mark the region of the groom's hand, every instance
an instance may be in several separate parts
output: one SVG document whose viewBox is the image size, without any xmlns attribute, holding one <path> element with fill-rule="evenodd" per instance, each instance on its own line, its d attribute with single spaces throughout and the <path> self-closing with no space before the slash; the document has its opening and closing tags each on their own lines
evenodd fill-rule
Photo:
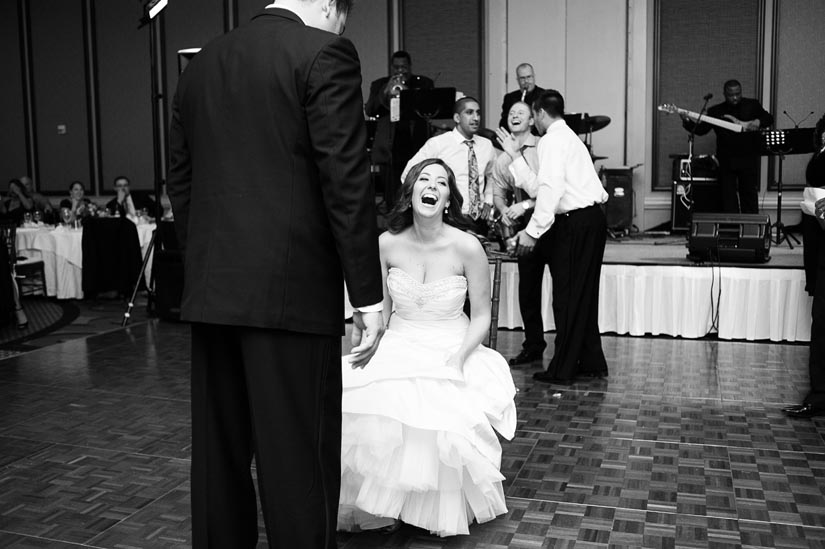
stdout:
<svg viewBox="0 0 825 549">
<path fill-rule="evenodd" d="M 354 326 L 352 337 L 352 341 L 355 346 L 351 351 L 351 364 L 352 368 L 361 368 L 365 367 L 376 351 L 385 329 L 384 325 L 383 312 L 365 312 L 355 311 L 353 315 Z"/>
</svg>

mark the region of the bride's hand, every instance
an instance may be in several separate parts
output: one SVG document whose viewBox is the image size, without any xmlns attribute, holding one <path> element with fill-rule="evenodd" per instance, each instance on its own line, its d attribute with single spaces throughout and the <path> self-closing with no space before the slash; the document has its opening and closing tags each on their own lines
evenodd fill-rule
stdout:
<svg viewBox="0 0 825 549">
<path fill-rule="evenodd" d="M 463 374 L 464 358 L 460 353 L 456 352 L 448 357 L 446 361 L 446 366 L 454 369 Z"/>
</svg>

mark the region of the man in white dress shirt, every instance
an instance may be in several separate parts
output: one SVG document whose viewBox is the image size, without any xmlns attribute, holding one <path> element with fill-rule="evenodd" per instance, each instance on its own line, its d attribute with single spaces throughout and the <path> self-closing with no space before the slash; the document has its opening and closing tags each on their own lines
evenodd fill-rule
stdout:
<svg viewBox="0 0 825 549">
<path fill-rule="evenodd" d="M 462 212 L 474 221 L 477 231 L 486 235 L 486 221 L 490 214 L 493 202 L 492 186 L 486 183 L 496 155 L 492 142 L 488 139 L 477 135 L 481 119 L 481 110 L 479 102 L 474 98 L 466 96 L 455 102 L 453 119 L 457 125 L 452 131 L 430 138 L 408 162 L 401 176 L 402 184 L 410 169 L 421 161 L 430 158 L 440 158 L 452 169 L 456 178 L 457 187 L 463 199 Z"/>
<path fill-rule="evenodd" d="M 546 90 L 533 104 L 534 121 L 542 136 L 538 145 L 538 174 L 532 174 L 523 158 L 516 158 L 509 168 L 517 179 L 525 181 L 524 189 L 535 190 L 536 202 L 535 210 L 526 228 L 518 233 L 517 254 L 521 255 L 534 250 L 548 262 L 553 282 L 553 306 L 556 328 L 554 355 L 546 371 L 534 374 L 535 380 L 569 386 L 577 376 L 605 377 L 608 371 L 602 348 L 598 323 L 599 280 L 606 239 L 606 221 L 602 206 L 608 197 L 594 168 L 586 146 L 564 121 L 564 99 L 557 90 Z"/>
</svg>

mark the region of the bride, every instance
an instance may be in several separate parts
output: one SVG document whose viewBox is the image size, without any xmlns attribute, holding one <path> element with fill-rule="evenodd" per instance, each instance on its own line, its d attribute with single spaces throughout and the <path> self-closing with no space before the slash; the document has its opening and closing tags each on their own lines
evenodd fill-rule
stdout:
<svg viewBox="0 0 825 549">
<path fill-rule="evenodd" d="M 398 526 L 399 520 L 443 536 L 469 533 L 471 521 L 486 522 L 506 512 L 500 469 L 501 447 L 493 428 L 507 439 L 513 438 L 516 422 L 515 389 L 506 359 L 481 345 L 490 325 L 490 274 L 485 252 L 476 238 L 463 232 L 462 201 L 451 169 L 440 159 L 427 159 L 412 168 L 402 186 L 398 203 L 389 216 L 389 230 L 379 238 L 384 284 L 384 317 L 388 325 L 380 346 L 365 369 L 352 368 L 347 357 L 343 358 L 343 393 L 342 478 L 337 528 L 351 531 Z M 467 294 L 471 303 L 471 320 L 462 311 Z"/>
</svg>

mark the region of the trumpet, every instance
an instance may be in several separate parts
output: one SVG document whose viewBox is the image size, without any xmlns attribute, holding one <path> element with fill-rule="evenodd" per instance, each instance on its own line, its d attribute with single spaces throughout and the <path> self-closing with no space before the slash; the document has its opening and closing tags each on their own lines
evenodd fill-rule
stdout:
<svg viewBox="0 0 825 549">
<path fill-rule="evenodd" d="M 402 74 L 396 74 L 391 77 L 390 82 L 391 85 L 390 90 L 390 95 L 394 96 L 399 95 L 402 90 L 408 89 L 406 80 L 406 76 Z"/>
</svg>

